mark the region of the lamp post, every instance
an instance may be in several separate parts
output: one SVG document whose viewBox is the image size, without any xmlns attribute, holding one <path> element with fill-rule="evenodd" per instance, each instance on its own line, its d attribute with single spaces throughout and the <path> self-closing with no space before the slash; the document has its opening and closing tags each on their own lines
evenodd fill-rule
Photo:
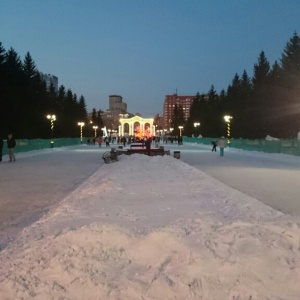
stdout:
<svg viewBox="0 0 300 300">
<path fill-rule="evenodd" d="M 231 120 L 233 117 L 229 115 L 225 115 L 227 116 L 224 116 L 224 119 L 227 124 L 227 143 L 230 144 L 230 124 Z"/>
<path fill-rule="evenodd" d="M 47 119 L 51 120 L 50 121 L 51 131 L 51 148 L 55 147 L 54 146 L 54 121 L 56 121 L 56 116 L 54 115 L 47 115 Z"/>
<path fill-rule="evenodd" d="M 95 131 L 95 139 L 97 136 L 97 132 L 98 126 L 93 126 L 93 128 Z"/>
<path fill-rule="evenodd" d="M 196 134 L 197 132 L 197 127 L 200 126 L 200 122 L 195 122 L 194 124 Z"/>
<path fill-rule="evenodd" d="M 80 127 L 80 139 L 82 145 L 83 139 L 83 130 L 82 129 L 85 124 L 84 122 L 78 122 L 78 124 Z"/>
<path fill-rule="evenodd" d="M 182 131 L 184 127 L 182 126 L 178 126 L 179 130 L 179 135 L 178 144 L 181 145 L 182 145 Z"/>
<path fill-rule="evenodd" d="M 178 126 L 178 127 L 180 131 L 180 138 L 182 135 L 182 131 L 184 127 L 182 126 Z"/>
</svg>

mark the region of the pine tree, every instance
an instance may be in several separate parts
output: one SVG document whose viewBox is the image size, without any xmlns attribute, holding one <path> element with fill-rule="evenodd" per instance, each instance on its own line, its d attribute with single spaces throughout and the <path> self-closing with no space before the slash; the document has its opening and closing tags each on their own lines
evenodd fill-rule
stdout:
<svg viewBox="0 0 300 300">
<path fill-rule="evenodd" d="M 3 138 L 7 133 L 5 132 L 6 120 L 6 116 L 7 106 L 8 104 L 5 99 L 6 99 L 6 84 L 5 73 L 5 69 L 6 51 L 2 45 L 1 41 L 0 44 L 0 138 Z"/>
<path fill-rule="evenodd" d="M 282 54 L 281 62 L 282 72 L 282 86 L 284 91 L 281 95 L 285 101 L 282 104 L 282 108 L 281 113 L 282 117 L 280 121 L 281 125 L 282 134 L 288 137 L 295 137 L 300 130 L 300 103 L 299 99 L 300 89 L 300 39 L 296 32 L 294 34 L 287 43 Z"/>
<path fill-rule="evenodd" d="M 260 88 L 268 82 L 268 80 L 270 72 L 270 65 L 265 55 L 264 51 L 262 51 L 259 56 L 258 61 L 258 63 L 254 65 L 254 74 L 252 80 L 253 85 L 254 89 L 259 88 Z"/>
<path fill-rule="evenodd" d="M 181 105 L 177 106 L 177 104 L 176 103 L 174 108 L 171 125 L 174 129 L 173 134 L 175 135 L 179 135 L 179 126 L 185 126 L 185 121 L 184 116 L 183 109 Z"/>
<path fill-rule="evenodd" d="M 300 39 L 296 32 L 295 32 L 293 36 L 286 45 L 283 52 L 281 60 L 281 63 L 284 77 L 288 86 L 293 87 L 300 82 L 300 76 L 299 78 L 300 72 Z"/>
<path fill-rule="evenodd" d="M 270 124 L 268 111 L 271 99 L 268 93 L 270 86 L 270 65 L 265 55 L 264 50 L 259 54 L 258 63 L 254 65 L 254 74 L 252 79 L 253 89 L 253 94 L 249 116 L 252 121 L 252 138 L 264 138 L 270 134 L 269 129 Z"/>
<path fill-rule="evenodd" d="M 36 65 L 35 64 L 29 52 L 27 52 L 23 63 L 23 71 L 26 78 L 26 79 L 31 80 L 33 80 L 37 73 Z"/>
</svg>

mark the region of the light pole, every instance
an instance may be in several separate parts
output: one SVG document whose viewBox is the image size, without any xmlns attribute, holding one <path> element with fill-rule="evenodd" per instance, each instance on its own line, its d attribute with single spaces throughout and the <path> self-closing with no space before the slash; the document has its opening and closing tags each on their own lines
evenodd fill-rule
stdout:
<svg viewBox="0 0 300 300">
<path fill-rule="evenodd" d="M 227 143 L 230 144 L 230 124 L 231 120 L 233 117 L 229 115 L 225 115 L 227 116 L 224 116 L 224 119 L 227 124 Z"/>
<path fill-rule="evenodd" d="M 93 126 L 93 128 L 95 131 L 95 139 L 97 136 L 97 132 L 98 126 Z"/>
<path fill-rule="evenodd" d="M 82 129 L 85 124 L 84 122 L 78 122 L 78 124 L 80 127 L 80 139 L 82 145 L 83 139 L 83 130 Z"/>
<path fill-rule="evenodd" d="M 178 126 L 178 127 L 180 131 L 180 138 L 182 135 L 182 131 L 184 127 L 182 126 Z"/>
<path fill-rule="evenodd" d="M 200 122 L 195 122 L 194 124 L 196 134 L 197 132 L 197 127 L 200 126 Z"/>
<path fill-rule="evenodd" d="M 54 121 L 56 121 L 56 116 L 54 115 L 47 115 L 47 119 L 51 120 L 50 121 L 51 131 L 51 148 L 55 147 L 54 146 Z"/>
<path fill-rule="evenodd" d="M 179 133 L 179 137 L 178 144 L 181 145 L 182 145 L 182 131 L 184 127 L 182 126 L 178 126 L 180 132 Z"/>
</svg>

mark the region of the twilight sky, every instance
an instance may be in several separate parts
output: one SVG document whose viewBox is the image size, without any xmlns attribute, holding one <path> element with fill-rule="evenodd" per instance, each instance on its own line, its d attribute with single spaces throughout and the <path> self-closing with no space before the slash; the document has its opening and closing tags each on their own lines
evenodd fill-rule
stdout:
<svg viewBox="0 0 300 300">
<path fill-rule="evenodd" d="M 108 95 L 113 94 L 121 95 L 131 113 L 139 112 L 144 117 L 151 117 L 163 111 L 164 96 L 176 92 L 180 95 L 194 95 L 198 92 L 206 93 L 213 84 L 217 92 L 228 87 L 235 73 L 241 75 L 244 69 L 251 76 L 260 51 L 264 51 L 271 65 L 280 58 L 284 47 L 295 31 L 300 35 L 300 0 L 116 0 L 0 0 L 0 39 L 5 49 L 14 48 L 23 60 L 28 50 L 41 72 L 57 75 L 59 84 L 71 89 L 77 96 L 84 95 L 89 112 L 94 108 L 104 110 L 108 109 Z"/>
</svg>

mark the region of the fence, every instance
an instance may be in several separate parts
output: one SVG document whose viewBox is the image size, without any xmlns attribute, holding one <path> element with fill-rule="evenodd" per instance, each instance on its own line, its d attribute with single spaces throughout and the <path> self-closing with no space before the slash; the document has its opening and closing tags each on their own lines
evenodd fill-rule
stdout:
<svg viewBox="0 0 300 300">
<path fill-rule="evenodd" d="M 241 149 L 249 151 L 257 151 L 269 153 L 280 153 L 298 156 L 300 156 L 300 139 L 285 139 L 276 141 L 262 140 L 230 139 L 230 147 L 232 148 Z M 51 148 L 51 139 L 39 139 L 29 140 L 21 139 L 16 141 L 15 153 L 21 152 L 25 152 L 44 149 Z M 55 148 L 59 147 L 77 145 L 81 144 L 80 138 L 61 138 L 57 139 L 54 139 L 54 146 Z M 183 137 L 183 142 L 195 143 L 199 144 L 210 145 L 213 140 L 218 141 L 219 138 L 203 138 L 187 137 Z M 3 155 L 7 155 L 7 150 L 6 143 L 4 143 L 3 151 Z M 83 143 L 87 143 L 87 139 L 83 139 Z"/>
<path fill-rule="evenodd" d="M 59 139 L 54 139 L 54 144 L 51 144 L 51 140 L 49 139 L 37 139 L 31 140 L 21 139 L 17 139 L 16 142 L 15 153 L 21 152 L 25 152 L 50 148 L 53 146 L 56 148 L 59 147 L 76 145 L 81 144 L 80 138 L 57 138 Z M 6 141 L 4 141 L 3 154 L 4 155 L 5 155 L 9 152 L 7 152 Z M 86 139 L 83 139 L 83 143 L 86 143 Z"/>
<path fill-rule="evenodd" d="M 271 140 L 273 141 L 267 140 L 258 140 L 236 139 L 230 139 L 230 147 L 232 148 L 241 149 L 249 151 L 257 151 L 269 153 L 279 153 L 291 155 L 300 156 L 300 139 L 293 139 Z M 183 137 L 183 141 L 185 142 L 201 144 L 210 145 L 212 141 L 218 141 L 219 138 L 199 138 Z"/>
</svg>

